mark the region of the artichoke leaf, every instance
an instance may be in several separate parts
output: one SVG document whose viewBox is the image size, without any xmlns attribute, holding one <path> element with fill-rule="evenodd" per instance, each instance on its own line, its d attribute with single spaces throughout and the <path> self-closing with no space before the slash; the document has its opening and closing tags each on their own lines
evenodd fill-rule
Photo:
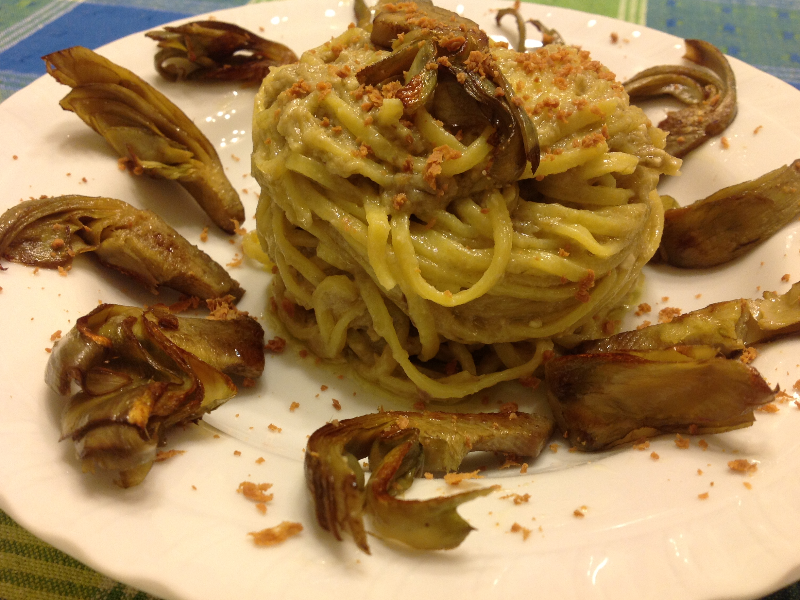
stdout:
<svg viewBox="0 0 800 600">
<path fill-rule="evenodd" d="M 214 222 L 226 232 L 233 233 L 239 223 L 244 222 L 244 209 L 238 195 L 224 174 L 219 158 L 214 147 L 193 122 L 166 97 L 135 74 L 86 48 L 77 46 L 44 56 L 48 73 L 61 83 L 74 88 L 60 103 L 63 108 L 76 113 L 82 120 L 105 138 L 124 162 L 137 174 L 146 172 L 154 176 L 175 179 L 190 193 Z M 153 138 L 163 138 L 158 143 Z"/>
<path fill-rule="evenodd" d="M 403 76 L 405 72 L 409 71 L 419 52 L 421 47 L 416 43 L 410 43 L 402 46 L 377 62 L 371 63 L 362 68 L 356 73 L 356 77 L 359 83 L 370 85 L 379 85 L 383 83 Z"/>
<path fill-rule="evenodd" d="M 181 319 L 174 315 L 159 315 L 158 322 L 159 330 L 172 342 L 200 360 L 211 365 L 229 375 L 253 378 L 259 377 L 264 369 L 265 359 L 262 344 L 263 330 L 256 320 L 248 318 L 237 318 L 233 320 Z M 206 339 L 213 339 L 215 344 L 207 344 Z M 149 319 L 155 318 L 151 313 Z"/>
<path fill-rule="evenodd" d="M 682 345 L 702 345 L 714 347 L 719 354 L 730 357 L 754 344 L 766 342 L 780 337 L 794 334 L 800 331 L 800 281 L 782 295 L 767 291 L 761 299 L 739 299 L 721 302 L 675 317 L 671 322 L 651 325 L 638 330 L 623 332 L 603 339 L 587 342 L 577 347 L 576 352 L 586 354 L 605 352 L 616 352 L 662 350 Z"/>
<path fill-rule="evenodd" d="M 178 26 L 166 26 L 162 29 L 146 32 L 146 36 L 156 41 L 159 49 L 155 56 L 155 66 L 160 75 L 170 81 L 193 80 L 212 80 L 241 81 L 255 86 L 268 74 L 270 67 L 297 62 L 297 56 L 290 48 L 277 42 L 265 39 L 237 25 L 220 21 L 195 21 Z"/>
<path fill-rule="evenodd" d="M 693 359 L 677 348 L 672 351 L 614 352 L 562 356 L 548 362 L 545 367 L 549 402 L 558 425 L 573 446 L 582 451 L 598 451 L 665 433 L 709 434 L 750 426 L 754 421 L 753 409 L 773 400 L 775 393 L 756 370 L 740 361 L 718 357 Z"/>
<path fill-rule="evenodd" d="M 459 504 L 485 492 L 474 495 L 409 503 L 394 497 L 409 486 L 412 478 L 424 468 L 429 471 L 455 471 L 469 451 L 509 452 L 522 456 L 537 456 L 553 431 L 553 422 L 545 417 L 523 413 L 463 414 L 435 412 L 384 412 L 326 424 L 309 437 L 305 459 L 306 480 L 320 526 L 342 541 L 342 532 L 349 532 L 360 549 L 370 553 L 363 516 L 375 510 L 380 524 L 376 526 L 383 537 L 400 539 L 411 546 L 428 549 L 453 547 L 454 540 L 461 541 L 468 531 L 454 510 Z M 421 528 L 446 514 L 440 525 L 445 529 L 427 537 Z M 373 476 L 366 485 L 359 460 L 369 456 Z M 406 523 L 414 522 L 414 526 L 398 528 L 391 523 L 402 521 Z"/>
<path fill-rule="evenodd" d="M 661 260 L 674 266 L 686 268 L 706 268 L 726 263 L 746 253 L 795 219 L 800 212 L 800 159 L 755 179 L 724 188 L 706 198 L 684 207 L 665 211 L 664 230 L 657 255 Z"/>
<path fill-rule="evenodd" d="M 410 440 L 394 447 L 384 458 L 366 485 L 365 512 L 371 515 L 371 522 L 379 536 L 400 541 L 414 548 L 425 550 L 450 549 L 458 547 L 473 529 L 458 513 L 456 509 L 460 504 L 491 493 L 500 486 L 493 486 L 426 500 L 398 500 L 393 490 L 396 479 L 414 470 L 415 466 L 421 468 L 423 461 L 422 445 L 417 441 Z"/>
<path fill-rule="evenodd" d="M 497 85 L 489 79 L 455 65 L 444 68 L 451 72 L 462 85 L 464 90 L 491 124 L 495 127 L 493 160 L 488 175 L 500 183 L 515 183 L 523 173 L 528 162 L 530 162 L 533 173 L 538 166 L 540 158 L 540 151 L 537 132 L 532 122 L 524 110 L 511 101 L 514 93 L 512 87 L 498 70 L 497 77 L 501 84 Z M 502 96 L 498 96 L 496 91 L 499 86 L 503 92 Z"/>
<path fill-rule="evenodd" d="M 722 133 L 735 118 L 737 110 L 736 82 L 734 73 L 727 60 L 720 50 L 710 43 L 695 39 L 685 39 L 686 52 L 684 58 L 698 66 L 658 66 L 641 72 L 623 84 L 632 99 L 646 98 L 668 93 L 687 104 L 683 109 L 668 112 L 666 117 L 657 126 L 668 133 L 665 151 L 679 159 L 714 136 Z M 698 99 L 698 89 L 702 89 L 702 98 Z M 694 80 L 694 84 L 686 83 L 686 78 Z"/>
<path fill-rule="evenodd" d="M 74 383 L 79 389 L 70 398 L 62 415 L 61 426 L 62 439 L 71 439 L 86 471 L 116 471 L 118 484 L 127 487 L 141 482 L 154 459 L 156 450 L 170 427 L 196 421 L 235 395 L 238 390 L 228 374 L 261 375 L 251 355 L 262 351 L 261 366 L 263 370 L 263 332 L 257 322 L 246 315 L 218 323 L 212 328 L 182 326 L 202 319 L 177 318 L 162 307 L 146 309 L 116 305 L 102 305 L 78 319 L 75 326 L 54 348 L 46 369 L 45 382 L 60 395 L 70 395 Z M 208 362 L 197 357 L 187 347 L 196 348 L 202 345 L 212 348 L 203 353 Z M 235 355 L 240 348 L 245 358 Z M 230 344 L 233 338 L 242 338 L 235 344 Z M 202 339 L 187 340 L 202 335 Z"/>
<path fill-rule="evenodd" d="M 137 209 L 122 201 L 109 198 L 77 196 L 62 196 L 23 201 L 0 215 L 0 256 L 12 261 L 45 268 L 65 267 L 71 265 L 74 255 L 92 251 L 102 264 L 129 275 L 154 292 L 162 285 L 202 299 L 232 296 L 238 300 L 245 292 L 225 269 L 197 247 L 189 242 L 153 212 Z"/>
</svg>

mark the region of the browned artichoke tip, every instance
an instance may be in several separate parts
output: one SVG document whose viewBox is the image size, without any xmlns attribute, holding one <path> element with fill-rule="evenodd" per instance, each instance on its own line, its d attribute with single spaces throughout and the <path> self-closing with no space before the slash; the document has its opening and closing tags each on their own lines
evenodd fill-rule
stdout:
<svg viewBox="0 0 800 600">
<path fill-rule="evenodd" d="M 702 40 L 685 39 L 686 53 L 683 57 L 704 69 L 688 66 L 663 66 L 647 69 L 632 78 L 623 85 L 633 99 L 652 97 L 663 94 L 669 94 L 690 105 L 677 111 L 668 112 L 666 117 L 658 126 L 669 133 L 667 140 L 666 151 L 674 156 L 681 158 L 714 136 L 722 133 L 735 118 L 737 108 L 735 75 L 726 58 L 715 46 Z M 702 98 L 698 99 L 698 90 L 702 90 Z M 696 82 L 688 84 L 686 78 Z"/>
<path fill-rule="evenodd" d="M 220 21 L 196 21 L 177 26 L 167 26 L 162 30 L 149 31 L 146 36 L 158 42 L 159 50 L 155 57 L 155 66 L 160 75 L 171 81 L 190 80 L 214 80 L 241 81 L 248 84 L 259 84 L 273 66 L 293 63 L 298 60 L 296 54 L 283 44 L 265 39 L 237 25 Z"/>
<path fill-rule="evenodd" d="M 182 236 L 153 212 L 140 210 L 122 201 L 110 198 L 69 195 L 21 202 L 0 215 L 0 257 L 31 266 L 49 268 L 68 267 L 76 254 L 93 252 L 102 264 L 129 275 L 155 293 L 160 286 L 169 287 L 187 295 L 203 299 L 231 296 L 238 300 L 245 292 L 222 266 Z"/>
<path fill-rule="evenodd" d="M 527 22 L 535 26 L 542 35 L 542 41 L 543 45 L 548 45 L 552 44 L 561 45 L 567 44 L 558 31 L 547 26 L 538 19 L 529 19 Z"/>
<path fill-rule="evenodd" d="M 305 457 L 305 475 L 320 526 L 341 541 L 343 532 L 349 532 L 360 550 L 370 553 L 363 515 L 371 515 L 380 536 L 400 540 L 413 547 L 423 549 L 442 549 L 456 547 L 472 529 L 455 512 L 459 504 L 490 491 L 481 490 L 444 498 L 413 502 L 397 500 L 396 496 L 410 485 L 412 478 L 424 469 L 431 472 L 456 470 L 469 451 L 507 452 L 522 456 L 538 456 L 553 431 L 553 422 L 549 418 L 521 413 L 465 414 L 439 413 L 383 412 L 327 424 L 313 433 L 309 439 Z M 359 460 L 369 456 L 373 477 L 366 486 Z"/>
<path fill-rule="evenodd" d="M 663 261 L 674 266 L 685 268 L 706 268 L 724 264 L 745 254 L 770 237 L 787 224 L 795 220 L 800 212 L 800 160 L 795 160 L 792 164 L 782 166 L 756 179 L 724 188 L 706 198 L 684 207 L 665 211 L 664 231 L 657 256 Z"/>
<path fill-rule="evenodd" d="M 518 32 L 518 39 L 516 47 L 518 52 L 525 52 L 527 36 L 526 29 L 526 24 L 530 22 L 542 35 L 542 45 L 558 44 L 563 45 L 565 41 L 557 30 L 550 28 L 545 25 L 538 19 L 530 19 L 526 21 L 517 8 L 509 7 L 510 8 L 498 9 L 496 17 L 496 22 L 499 26 L 501 21 L 506 15 L 513 15 L 516 21 Z"/>
<path fill-rule="evenodd" d="M 508 15 L 514 16 L 516 22 L 518 33 L 518 38 L 516 48 L 518 52 L 525 52 L 526 34 L 526 25 L 524 19 L 518 10 L 512 7 L 506 7 L 508 8 L 498 9 L 496 16 L 496 23 L 499 26 L 503 18 Z"/>
<path fill-rule="evenodd" d="M 442 41 L 443 45 L 453 50 L 462 45 L 470 35 L 477 37 L 482 45 L 488 45 L 488 37 L 480 29 L 477 23 L 446 9 L 434 6 L 432 2 L 388 3 L 382 2 L 377 5 L 372 25 L 371 40 L 375 45 L 389 48 L 397 40 L 399 35 L 408 33 L 415 29 L 425 29 L 430 31 L 432 37 Z"/>
<path fill-rule="evenodd" d="M 43 56 L 49 74 L 61 83 L 74 88 L 59 104 L 66 110 L 74 112 L 89 126 L 104 137 L 120 157 L 120 164 L 126 165 L 136 174 L 146 173 L 157 178 L 176 180 L 189 192 L 217 226 L 231 234 L 244 220 L 244 208 L 238 195 L 226 177 L 222 165 L 214 147 L 193 122 L 165 96 L 135 74 L 84 47 L 77 46 Z"/>
<path fill-rule="evenodd" d="M 715 348 L 690 347 L 659 351 L 599 353 L 561 356 L 548 362 L 544 368 L 550 405 L 559 427 L 574 447 L 582 451 L 599 451 L 665 433 L 705 434 L 722 432 L 749 426 L 754 422 L 753 409 L 773 400 L 775 393 L 757 371 L 740 361 L 714 357 Z"/>
<path fill-rule="evenodd" d="M 76 325 L 55 347 L 48 362 L 44 380 L 57 394 L 68 395 L 74 382 L 81 389 L 70 398 L 61 417 L 61 438 L 73 440 L 79 458 L 87 471 L 117 471 L 117 483 L 125 488 L 140 483 L 149 470 L 166 431 L 173 426 L 197 421 L 236 394 L 236 386 L 224 372 L 259 376 L 263 368 L 263 330 L 252 319 L 243 317 L 207 326 L 193 321 L 211 323 L 202 319 L 185 319 L 176 317 L 163 308 L 141 309 L 116 305 L 102 305 L 78 320 Z M 260 365 L 251 358 L 242 358 L 262 352 Z M 204 349 L 196 355 L 191 350 Z"/>
</svg>

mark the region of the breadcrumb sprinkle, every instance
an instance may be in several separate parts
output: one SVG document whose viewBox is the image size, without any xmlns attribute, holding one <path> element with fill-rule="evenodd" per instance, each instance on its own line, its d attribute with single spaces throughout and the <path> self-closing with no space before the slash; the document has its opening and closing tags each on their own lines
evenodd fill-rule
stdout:
<svg viewBox="0 0 800 600">
<path fill-rule="evenodd" d="M 527 493 L 522 495 L 516 493 L 512 493 L 504 496 L 500 497 L 500 499 L 511 499 L 515 505 L 518 505 L 529 502 L 531 496 Z"/>
<path fill-rule="evenodd" d="M 733 471 L 750 475 L 754 474 L 757 470 L 758 466 L 756 462 L 751 462 L 746 459 L 738 459 L 727 462 L 728 467 Z"/>
<path fill-rule="evenodd" d="M 300 523 L 285 521 L 274 527 L 265 529 L 255 532 L 249 532 L 248 535 L 252 536 L 256 546 L 270 546 L 278 544 L 302 532 L 303 527 Z"/>
<path fill-rule="evenodd" d="M 681 449 L 688 449 L 690 446 L 690 440 L 681 436 L 680 434 L 676 434 L 676 437 L 674 441 L 676 446 Z"/>
<path fill-rule="evenodd" d="M 169 459 L 175 456 L 181 455 L 186 452 L 183 450 L 178 450 L 175 449 L 167 451 L 158 451 L 154 460 L 157 462 L 161 462 Z"/>
<path fill-rule="evenodd" d="M 272 353 L 278 354 L 283 352 L 286 346 L 286 340 L 281 337 L 277 336 L 269 340 L 265 346 L 266 350 Z"/>
<path fill-rule="evenodd" d="M 672 322 L 675 318 L 681 315 L 681 309 L 673 307 L 665 307 L 659 311 L 659 323 L 668 323 Z"/>
<path fill-rule="evenodd" d="M 527 540 L 531 533 L 530 529 L 526 528 L 515 522 L 512 525 L 510 529 L 510 533 L 522 533 L 523 541 Z"/>
<path fill-rule="evenodd" d="M 444 476 L 445 482 L 450 485 L 458 485 L 464 480 L 484 478 L 485 477 L 479 474 L 479 470 L 475 470 L 475 471 L 463 473 L 449 473 Z"/>
<path fill-rule="evenodd" d="M 257 484 L 249 481 L 242 481 L 237 489 L 237 493 L 243 494 L 245 498 L 258 502 L 268 502 L 273 499 L 274 495 L 265 493 L 272 487 L 272 483 L 261 483 Z"/>
</svg>

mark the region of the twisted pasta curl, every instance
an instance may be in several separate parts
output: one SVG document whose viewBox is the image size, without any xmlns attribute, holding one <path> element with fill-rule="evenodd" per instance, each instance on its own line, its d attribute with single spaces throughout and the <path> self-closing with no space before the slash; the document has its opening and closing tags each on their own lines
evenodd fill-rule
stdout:
<svg viewBox="0 0 800 600">
<path fill-rule="evenodd" d="M 257 215 L 257 234 L 278 269 L 270 288 L 272 310 L 286 331 L 323 359 L 349 362 L 357 374 L 397 395 L 445 400 L 461 398 L 503 381 L 531 378 L 555 344 L 566 346 L 610 332 L 612 310 L 618 309 L 659 244 L 664 212 L 655 188 L 660 173 L 676 173 L 680 162 L 663 152 L 665 138 L 629 100 L 610 72 L 577 48 L 558 46 L 524 54 L 497 47 L 491 53 L 538 130 L 543 156 L 535 174 L 528 168 L 520 182 L 499 184 L 488 175 L 495 152 L 493 126 L 462 98 L 437 93 L 432 103 L 410 116 L 394 93 L 401 84 L 389 82 L 377 87 L 358 84 L 357 70 L 384 57 L 362 29 L 352 28 L 339 37 L 303 55 L 297 64 L 273 69 L 262 85 L 255 104 L 253 171 L 262 189 Z M 446 126 L 435 116 L 445 110 L 458 115 L 464 126 Z"/>
</svg>

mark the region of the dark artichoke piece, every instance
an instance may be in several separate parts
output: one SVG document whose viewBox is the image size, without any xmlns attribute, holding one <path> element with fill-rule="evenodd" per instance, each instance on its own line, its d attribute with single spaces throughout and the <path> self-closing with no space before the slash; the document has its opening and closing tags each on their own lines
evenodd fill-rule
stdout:
<svg viewBox="0 0 800 600">
<path fill-rule="evenodd" d="M 379 2 L 372 24 L 371 41 L 378 46 L 391 47 L 401 34 L 406 34 L 420 28 L 428 30 L 431 37 L 441 41 L 440 46 L 446 46 L 450 52 L 458 49 L 470 38 L 474 40 L 474 44 L 484 47 L 488 46 L 488 37 L 480 28 L 477 23 L 454 12 L 438 7 L 427 1 L 419 1 L 415 3 L 395 3 Z"/>
<path fill-rule="evenodd" d="M 775 393 L 757 371 L 740 361 L 717 357 L 714 347 L 695 346 L 640 352 L 615 352 L 561 356 L 546 363 L 545 370 L 549 401 L 559 427 L 574 446 L 581 451 L 597 451 L 665 433 L 709 434 L 727 431 L 751 425 L 754 421 L 753 409 L 773 400 Z"/>
<path fill-rule="evenodd" d="M 714 45 L 701 40 L 687 39 L 685 58 L 703 68 L 680 66 L 662 66 L 648 69 L 636 75 L 623 85 L 633 100 L 668 93 L 690 105 L 680 110 L 668 112 L 666 117 L 658 126 L 669 133 L 665 150 L 676 157 L 681 158 L 710 138 L 723 132 L 734 119 L 737 111 L 735 75 L 726 58 Z M 698 98 L 698 90 L 702 90 L 702 98 Z M 696 82 L 687 83 L 687 78 Z"/>
<path fill-rule="evenodd" d="M 431 69 L 427 66 L 436 60 L 436 51 L 434 43 L 429 40 L 422 44 L 411 65 L 408 72 L 410 79 L 404 87 L 397 91 L 396 95 L 403 103 L 405 112 L 413 114 L 427 103 L 432 98 L 438 82 L 438 69 Z"/>
<path fill-rule="evenodd" d="M 241 316 L 209 326 L 193 323 L 202 320 L 178 318 L 163 308 L 143 309 L 116 305 L 103 305 L 78 320 L 75 327 L 55 346 L 47 366 L 45 382 L 60 395 L 69 395 L 73 381 L 81 389 L 70 398 L 62 417 L 61 427 L 62 439 L 71 438 L 86 471 L 104 470 L 117 472 L 117 484 L 127 488 L 140 483 L 150 469 L 158 447 L 170 427 L 199 420 L 236 394 L 236 386 L 226 373 L 258 377 L 263 370 L 263 329 L 251 317 Z M 202 358 L 190 351 L 205 346 Z"/>
<path fill-rule="evenodd" d="M 537 456 L 553 431 L 553 421 L 544 417 L 522 413 L 466 414 L 440 413 L 383 412 L 327 424 L 313 433 L 308 442 L 305 460 L 306 481 L 312 496 L 319 525 L 341 540 L 343 531 L 349 531 L 359 548 L 369 553 L 363 514 L 371 515 L 378 531 L 383 537 L 397 539 L 415 548 L 440 549 L 457 547 L 471 529 L 456 512 L 457 505 L 489 491 L 485 489 L 426 501 L 403 501 L 396 498 L 423 469 L 431 472 L 456 470 L 469 451 L 507 452 L 522 456 Z M 359 460 L 368 456 L 373 475 L 366 487 Z"/>
<path fill-rule="evenodd" d="M 103 264 L 133 277 L 154 292 L 162 285 L 202 299 L 232 296 L 238 300 L 245 292 L 218 263 L 183 237 L 153 212 L 137 209 L 122 201 L 108 198 L 77 196 L 63 196 L 25 201 L 12 207 L 0 216 L 0 256 L 9 260 L 33 266 L 52 268 L 69 266 L 75 255 L 92 251 Z"/>
<path fill-rule="evenodd" d="M 377 62 L 368 65 L 358 71 L 356 75 L 357 79 L 360 83 L 375 86 L 402 77 L 404 73 L 410 69 L 416 58 L 420 50 L 418 44 L 412 43 L 403 46 Z"/>
<path fill-rule="evenodd" d="M 298 58 L 294 52 L 285 45 L 265 39 L 237 25 L 219 21 L 195 21 L 178 26 L 167 26 L 163 29 L 147 32 L 146 36 L 158 42 L 159 49 L 155 57 L 155 66 L 160 75 L 171 81 L 190 80 L 212 80 L 240 81 L 257 86 L 269 72 L 270 67 L 296 62 Z"/>
<path fill-rule="evenodd" d="M 725 188 L 704 199 L 687 206 L 666 211 L 663 237 L 660 244 L 658 255 L 660 259 L 674 266 L 688 268 L 706 268 L 726 263 L 746 253 L 795 219 L 800 212 L 800 159 L 791 164 L 783 166 L 756 179 Z"/>
<path fill-rule="evenodd" d="M 469 71 L 453 66 L 447 68 L 458 80 L 460 72 L 463 88 L 476 103 L 482 113 L 496 129 L 495 152 L 489 176 L 502 183 L 510 183 L 518 181 L 530 160 L 533 173 L 538 166 L 540 154 L 537 134 L 531 121 L 523 109 L 510 102 L 511 86 L 506 83 L 502 87 L 505 93 L 502 101 L 495 93 L 497 86 L 487 78 L 483 78 Z"/>
<path fill-rule="evenodd" d="M 195 199 L 217 226 L 231 234 L 244 219 L 244 208 L 236 192 L 226 177 L 214 147 L 192 121 L 166 97 L 136 75 L 86 48 L 77 46 L 44 56 L 48 73 L 61 83 L 74 88 L 59 104 L 66 110 L 74 112 L 89 126 L 104 137 L 134 174 L 147 173 L 155 177 L 178 181 Z"/>
</svg>

